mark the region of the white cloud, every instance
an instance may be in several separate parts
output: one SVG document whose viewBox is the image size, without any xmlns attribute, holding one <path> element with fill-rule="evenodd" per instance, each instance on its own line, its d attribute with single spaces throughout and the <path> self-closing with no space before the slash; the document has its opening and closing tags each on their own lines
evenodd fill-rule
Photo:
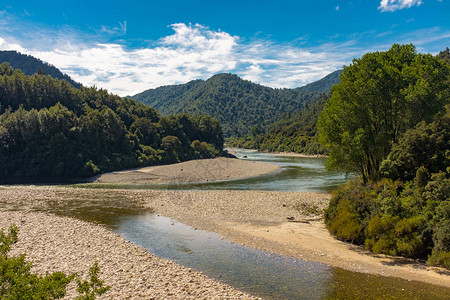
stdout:
<svg viewBox="0 0 450 300">
<path fill-rule="evenodd" d="M 101 25 L 100 28 L 100 32 L 115 36 L 122 36 L 126 34 L 127 30 L 127 23 L 125 20 L 122 24 L 122 22 L 118 22 L 118 26 L 111 27 L 109 26 Z M 68 18 L 63 14 L 66 19 Z"/>
<path fill-rule="evenodd" d="M 413 6 L 418 6 L 422 4 L 422 0 L 382 0 L 379 7 L 377 8 L 379 9 L 383 12 L 392 12 L 398 10 L 404 9 L 405 8 L 409 8 Z"/>
<path fill-rule="evenodd" d="M 43 49 L 32 48 L 28 45 L 37 45 L 28 40 L 22 44 L 14 40 L 7 42 L 7 38 L 0 38 L 0 49 L 13 49 L 39 58 L 54 65 L 73 78 L 87 86 L 95 85 L 121 95 L 132 95 L 149 88 L 172 84 L 183 83 L 200 78 L 205 79 L 217 73 L 226 72 L 236 73 L 246 79 L 262 84 L 274 87 L 298 87 L 318 79 L 339 68 L 351 59 L 335 52 L 322 49 L 318 51 L 304 49 L 289 44 L 281 45 L 265 40 L 242 41 L 239 37 L 233 36 L 226 32 L 212 30 L 202 25 L 177 23 L 170 26 L 175 32 L 155 42 L 149 47 L 138 49 L 129 49 L 123 45 L 112 43 L 80 43 L 81 38 L 74 37 L 71 31 L 69 35 L 41 33 L 35 36 L 55 36 L 55 40 L 49 41 Z"/>
<path fill-rule="evenodd" d="M 255 39 L 247 41 L 223 31 L 215 30 L 196 24 L 172 24 L 173 33 L 150 43 L 152 45 L 136 49 L 131 49 L 118 43 L 88 42 L 94 38 L 88 38 L 71 30 L 52 32 L 36 29 L 34 36 L 28 35 L 24 37 L 4 30 L 0 21 L 0 50 L 17 50 L 23 53 L 32 55 L 54 65 L 73 78 L 87 86 L 95 86 L 107 89 L 122 96 L 135 94 L 144 90 L 164 85 L 184 83 L 196 79 L 206 79 L 217 73 L 230 72 L 257 83 L 272 87 L 291 88 L 298 87 L 319 79 L 351 62 L 352 58 L 359 57 L 365 52 L 388 49 L 392 43 L 384 40 L 376 45 L 373 40 L 390 34 L 370 32 L 339 38 L 343 43 L 331 38 L 319 45 L 311 47 L 306 43 L 300 44 L 296 42 L 280 44 L 266 39 Z M 396 37 L 396 41 L 407 43 L 413 42 L 418 46 L 435 42 L 441 43 L 449 39 L 449 33 L 439 28 L 432 28 L 401 37 Z"/>
</svg>

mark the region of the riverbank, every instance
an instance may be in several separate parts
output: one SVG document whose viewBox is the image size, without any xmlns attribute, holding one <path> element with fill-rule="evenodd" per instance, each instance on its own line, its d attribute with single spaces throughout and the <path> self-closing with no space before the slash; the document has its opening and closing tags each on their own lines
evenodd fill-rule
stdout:
<svg viewBox="0 0 450 300">
<path fill-rule="evenodd" d="M 49 272 L 61 271 L 67 274 L 76 273 L 87 279 L 89 267 L 97 260 L 101 271 L 99 277 L 112 289 L 98 299 L 251 299 L 257 299 L 208 278 L 200 273 L 155 256 L 125 240 L 116 234 L 100 226 L 70 218 L 32 212 L 0 212 L 0 227 L 5 229 L 14 222 L 19 228 L 19 240 L 13 247 L 10 255 L 26 254 L 27 259 L 33 261 L 32 271 L 42 274 Z M 77 295 L 75 285 L 71 283 L 65 299 L 74 299 Z"/>
<path fill-rule="evenodd" d="M 359 272 L 391 276 L 450 287 L 450 271 L 440 268 L 430 267 L 421 262 L 398 257 L 392 257 L 370 253 L 362 248 L 336 240 L 327 231 L 322 220 L 321 211 L 329 204 L 330 194 L 295 192 L 231 191 L 168 191 L 89 189 L 54 187 L 24 187 L 0 187 L 0 208 L 35 210 L 55 212 L 55 207 L 61 208 L 74 202 L 95 201 L 98 207 L 107 207 L 111 198 L 116 198 L 130 206 L 134 205 L 174 219 L 196 228 L 220 233 L 224 237 L 235 242 L 276 253 L 304 259 L 317 261 L 333 266 Z M 74 213 L 69 209 L 68 214 Z"/>
<path fill-rule="evenodd" d="M 206 181 L 219 181 L 237 179 L 258 176 L 278 170 L 279 166 L 268 163 L 241 160 L 233 158 L 228 158 L 221 157 L 213 159 L 193 160 L 175 164 L 142 168 L 137 169 L 113 172 L 102 174 L 91 179 L 90 182 L 105 183 L 154 184 L 199 182 Z"/>
<path fill-rule="evenodd" d="M 277 156 L 290 157 L 300 157 L 313 158 L 322 157 L 326 157 L 328 156 L 319 154 L 315 155 L 313 154 L 309 154 L 290 152 L 267 152 L 260 150 L 253 149 L 249 149 L 237 148 L 232 147 L 230 148 L 226 148 L 227 151 L 231 154 L 236 155 L 238 152 L 243 150 L 256 151 L 269 155 Z"/>
</svg>

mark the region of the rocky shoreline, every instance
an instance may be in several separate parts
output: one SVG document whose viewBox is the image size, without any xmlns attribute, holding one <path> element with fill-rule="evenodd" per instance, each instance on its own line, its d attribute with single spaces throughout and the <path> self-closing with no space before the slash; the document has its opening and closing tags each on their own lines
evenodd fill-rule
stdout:
<svg viewBox="0 0 450 300">
<path fill-rule="evenodd" d="M 32 271 L 42 273 L 60 271 L 70 274 L 75 272 L 86 278 L 89 268 L 97 260 L 101 271 L 100 278 L 112 289 L 98 299 L 257 299 L 257 298 L 238 291 L 226 285 L 213 280 L 194 270 L 180 266 L 173 262 L 155 256 L 101 226 L 66 217 L 60 217 L 46 213 L 0 211 L 0 228 L 5 229 L 13 223 L 19 227 L 19 241 L 14 246 L 10 254 L 15 255 L 26 253 L 27 259 L 33 261 Z M 65 299 L 72 299 L 76 298 L 75 284 L 70 285 Z"/>
<path fill-rule="evenodd" d="M 141 184 L 187 183 L 192 182 L 219 181 L 246 178 L 257 176 L 272 172 L 278 170 L 279 166 L 269 163 L 251 161 L 232 158 L 219 157 L 212 159 L 193 160 L 175 164 L 160 166 L 147 167 L 143 168 L 113 172 L 102 174 L 95 177 L 90 180 L 92 182 L 103 183 Z"/>
<path fill-rule="evenodd" d="M 336 240 L 328 233 L 321 218 L 321 212 L 328 204 L 330 194 L 295 192 L 229 191 L 168 191 L 104 189 L 22 186 L 0 187 L 0 210 L 20 210 L 54 212 L 65 210 L 64 215 L 73 216 L 76 212 L 75 206 L 83 207 L 83 214 L 76 217 L 98 222 L 100 212 L 108 209 L 129 211 L 135 214 L 141 211 L 151 211 L 171 218 L 196 228 L 216 232 L 226 238 L 235 242 L 275 253 L 316 261 L 353 271 L 397 277 L 450 287 L 450 274 L 448 270 L 428 266 L 421 262 L 399 257 L 394 257 L 374 254 L 360 247 Z M 93 211 L 94 216 L 86 219 L 86 214 Z"/>
</svg>

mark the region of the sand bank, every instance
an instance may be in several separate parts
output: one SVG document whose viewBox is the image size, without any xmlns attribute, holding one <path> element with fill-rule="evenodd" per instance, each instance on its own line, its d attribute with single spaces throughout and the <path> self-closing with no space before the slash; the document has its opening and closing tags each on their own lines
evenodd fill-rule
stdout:
<svg viewBox="0 0 450 300">
<path fill-rule="evenodd" d="M 309 154 L 290 152 L 268 152 L 257 150 L 260 152 L 269 155 L 279 156 L 288 157 L 303 157 L 310 158 L 323 157 L 327 157 L 326 155 L 314 154 Z M 243 150 L 258 151 L 253 149 L 233 148 L 227 148 L 224 150 L 227 150 L 230 154 L 237 155 L 237 154 L 239 150 Z"/>
<path fill-rule="evenodd" d="M 119 183 L 150 184 L 200 182 L 203 181 L 218 181 L 252 177 L 279 170 L 279 166 L 268 163 L 248 161 L 230 158 L 221 158 L 188 161 L 180 163 L 168 165 L 150 167 L 107 173 L 97 176 L 91 180 L 94 182 L 105 183 Z"/>
<path fill-rule="evenodd" d="M 228 286 L 217 282 L 193 270 L 178 265 L 170 261 L 159 258 L 136 246 L 102 227 L 70 218 L 32 212 L 0 212 L 0 228 L 5 228 L 14 223 L 19 226 L 19 241 L 14 246 L 11 255 L 16 255 L 26 252 L 28 260 L 34 261 L 32 271 L 42 273 L 60 271 L 70 274 L 76 272 L 82 276 L 87 278 L 87 272 L 94 262 L 98 260 L 101 272 L 100 277 L 112 289 L 98 299 L 249 299 L 257 299 L 236 290 Z M 72 299 L 76 298 L 75 284 L 71 284 L 65 299 Z"/>
<path fill-rule="evenodd" d="M 309 260 L 313 260 L 354 271 L 392 276 L 450 287 L 450 271 L 440 268 L 430 267 L 421 262 L 398 257 L 392 257 L 373 254 L 360 247 L 341 242 L 333 238 L 325 228 L 320 212 L 328 205 L 329 194 L 295 192 L 291 193 L 254 191 L 166 191 L 87 189 L 48 187 L 6 187 L 0 190 L 0 207 L 18 208 L 32 210 L 41 208 L 47 209 L 56 205 L 62 206 L 75 200 L 89 199 L 104 205 L 108 199 L 115 197 L 128 204 L 135 203 L 140 206 L 153 209 L 156 213 L 173 218 L 190 226 L 219 233 L 226 238 L 242 244 L 273 252 Z M 288 218 L 293 220 L 299 222 L 290 222 Z"/>
</svg>

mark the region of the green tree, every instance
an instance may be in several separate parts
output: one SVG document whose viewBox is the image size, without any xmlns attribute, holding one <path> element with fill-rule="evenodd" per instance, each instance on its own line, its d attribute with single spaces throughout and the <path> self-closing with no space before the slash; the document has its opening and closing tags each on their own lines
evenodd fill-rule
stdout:
<svg viewBox="0 0 450 300">
<path fill-rule="evenodd" d="M 44 275 L 38 275 L 30 272 L 33 263 L 26 261 L 25 254 L 17 256 L 9 256 L 8 254 L 12 245 L 16 243 L 18 239 L 18 227 L 13 224 L 9 227 L 7 235 L 0 228 L 0 298 L 7 300 L 20 300 L 25 299 L 46 300 L 63 298 L 66 294 L 66 289 L 68 285 L 78 274 L 67 275 L 61 272 L 56 272 Z M 100 270 L 96 261 L 89 271 L 89 281 L 76 278 L 78 295 L 77 300 L 95 300 L 97 296 L 104 294 L 110 289 L 110 286 L 103 286 L 104 282 L 98 278 Z"/>
<path fill-rule="evenodd" d="M 28 299 L 59 299 L 65 296 L 66 292 L 66 288 L 74 276 L 68 276 L 61 272 L 57 272 L 44 275 L 43 276 L 31 273 L 31 263 L 26 261 L 24 254 L 16 257 L 7 255 L 11 249 L 11 245 L 17 242 L 17 238 L 18 228 L 14 225 L 11 225 L 6 235 L 3 230 L 0 230 L 0 298 L 13 300 Z"/>
<path fill-rule="evenodd" d="M 389 154 L 393 144 L 397 142 L 404 132 L 421 121 L 430 122 L 442 111 L 444 106 L 449 103 L 450 86 L 449 88 L 450 67 L 440 59 L 427 54 L 417 54 L 414 45 L 402 45 L 394 44 L 389 51 L 368 53 L 360 59 L 354 59 L 353 64 L 344 67 L 340 83 L 332 88 L 332 96 L 327 102 L 318 122 L 319 140 L 330 152 L 328 167 L 332 169 L 362 174 L 364 181 L 379 178 L 379 168 L 381 163 Z"/>
</svg>

